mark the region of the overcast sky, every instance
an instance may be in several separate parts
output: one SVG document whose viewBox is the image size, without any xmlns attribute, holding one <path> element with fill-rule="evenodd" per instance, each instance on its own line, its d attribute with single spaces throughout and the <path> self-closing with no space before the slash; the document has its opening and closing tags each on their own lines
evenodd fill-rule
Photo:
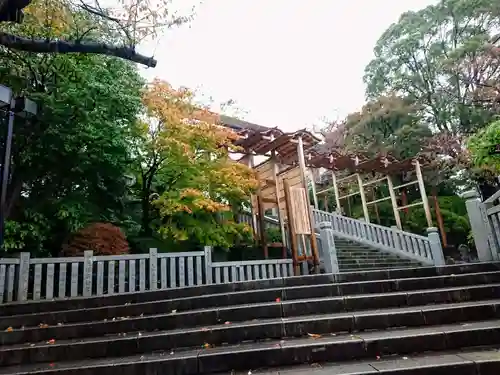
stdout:
<svg viewBox="0 0 500 375">
<path fill-rule="evenodd" d="M 243 116 L 245 120 L 268 126 L 277 126 L 286 131 L 292 131 L 320 123 L 323 118 L 336 119 L 360 108 L 364 102 L 364 86 L 362 80 L 364 68 L 373 56 L 373 48 L 378 38 L 390 24 L 397 21 L 401 13 L 408 10 L 417 10 L 435 2 L 435 0 L 206 0 L 197 9 L 197 15 L 190 25 L 169 31 L 160 39 L 139 49 L 146 54 L 154 52 L 159 64 L 153 69 L 141 70 L 147 78 L 159 77 L 168 81 L 175 86 L 181 85 L 199 89 L 219 102 L 235 99 L 239 107 L 249 112 Z"/>
</svg>

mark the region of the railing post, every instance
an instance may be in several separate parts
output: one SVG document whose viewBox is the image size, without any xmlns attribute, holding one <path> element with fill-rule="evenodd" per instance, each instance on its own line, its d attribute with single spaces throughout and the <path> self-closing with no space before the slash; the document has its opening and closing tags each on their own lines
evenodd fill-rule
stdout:
<svg viewBox="0 0 500 375">
<path fill-rule="evenodd" d="M 93 268 L 93 250 L 84 251 L 83 277 L 83 296 L 88 297 L 92 295 L 92 290 Z"/>
<path fill-rule="evenodd" d="M 150 248 L 149 253 L 149 289 L 152 290 L 156 290 L 158 286 L 157 276 L 158 272 L 157 273 L 158 263 L 158 253 L 156 248 Z"/>
<path fill-rule="evenodd" d="M 479 261 L 492 261 L 494 258 L 492 252 L 493 247 L 490 244 L 490 232 L 484 208 L 479 198 L 479 194 L 474 189 L 463 194 L 462 197 L 466 199 L 466 207 L 472 232 L 476 249 L 477 251 Z"/>
<path fill-rule="evenodd" d="M 212 284 L 212 247 L 210 246 L 206 246 L 204 247 L 205 257 L 205 265 L 206 283 L 208 284 Z"/>
<path fill-rule="evenodd" d="M 19 267 L 18 284 L 17 301 L 26 301 L 28 294 L 29 275 L 30 265 L 30 252 L 22 252 L 19 256 Z"/>
<path fill-rule="evenodd" d="M 405 250 L 403 249 L 398 233 L 399 235 L 399 230 L 398 226 L 391 226 L 391 230 L 393 235 L 393 238 L 394 248 L 398 250 Z"/>
<path fill-rule="evenodd" d="M 438 266 L 445 265 L 445 261 L 442 247 L 439 233 L 437 227 L 431 227 L 427 229 L 428 236 L 432 255 L 434 261 L 434 265 Z"/>
<path fill-rule="evenodd" d="M 320 236 L 321 240 L 322 252 L 325 268 L 326 273 L 339 273 L 339 269 L 337 256 L 335 244 L 334 239 L 334 234 L 331 222 L 321 222 L 319 224 Z"/>
</svg>

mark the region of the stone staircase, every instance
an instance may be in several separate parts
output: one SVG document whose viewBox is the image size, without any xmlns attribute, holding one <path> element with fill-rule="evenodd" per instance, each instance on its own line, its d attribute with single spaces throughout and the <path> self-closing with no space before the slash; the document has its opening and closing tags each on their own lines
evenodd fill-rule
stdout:
<svg viewBox="0 0 500 375">
<path fill-rule="evenodd" d="M 419 267 L 423 265 L 418 262 L 413 260 L 400 257 L 396 255 L 389 253 L 352 241 L 347 240 L 339 237 L 335 237 L 335 245 L 340 272 L 351 272 L 362 270 L 387 269 L 394 268 Z"/>
<path fill-rule="evenodd" d="M 319 372 L 325 374 L 446 375 L 499 375 L 500 368 L 500 263 L 369 271 L 285 278 L 99 297 L 46 302 L 3 305 L 0 310 L 0 374 L 115 375 L 185 375 L 219 373 L 268 374 Z"/>
</svg>

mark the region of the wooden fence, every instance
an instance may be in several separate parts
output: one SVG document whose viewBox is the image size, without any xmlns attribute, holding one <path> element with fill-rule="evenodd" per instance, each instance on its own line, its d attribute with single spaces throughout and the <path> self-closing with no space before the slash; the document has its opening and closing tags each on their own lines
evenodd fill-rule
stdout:
<svg viewBox="0 0 500 375">
<path fill-rule="evenodd" d="M 19 258 L 0 258 L 0 303 L 20 301 L 61 299 L 82 296 L 100 296 L 142 291 L 175 288 L 216 283 L 222 283 L 292 276 L 292 259 L 287 259 L 232 262 L 212 262 L 212 247 L 205 247 L 204 251 L 175 253 L 158 253 L 156 249 L 151 249 L 149 254 L 137 254 L 114 256 L 94 256 L 91 250 L 86 252 L 83 257 L 56 258 L 31 258 L 29 253 L 21 253 Z"/>
</svg>

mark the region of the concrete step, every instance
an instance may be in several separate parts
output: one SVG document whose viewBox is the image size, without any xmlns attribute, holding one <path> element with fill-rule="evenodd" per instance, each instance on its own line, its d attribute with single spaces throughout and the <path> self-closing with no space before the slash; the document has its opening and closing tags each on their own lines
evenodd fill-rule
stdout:
<svg viewBox="0 0 500 375">
<path fill-rule="evenodd" d="M 328 361 L 372 360 L 378 356 L 401 355 L 415 352 L 456 350 L 463 347 L 500 345 L 500 263 L 488 263 L 452 266 L 352 272 L 333 275 L 319 275 L 128 294 L 106 297 L 5 305 L 0 311 L 0 374 L 125 374 L 204 374 L 265 367 L 287 366 Z M 500 368 L 495 365 L 496 375 Z"/>
</svg>

